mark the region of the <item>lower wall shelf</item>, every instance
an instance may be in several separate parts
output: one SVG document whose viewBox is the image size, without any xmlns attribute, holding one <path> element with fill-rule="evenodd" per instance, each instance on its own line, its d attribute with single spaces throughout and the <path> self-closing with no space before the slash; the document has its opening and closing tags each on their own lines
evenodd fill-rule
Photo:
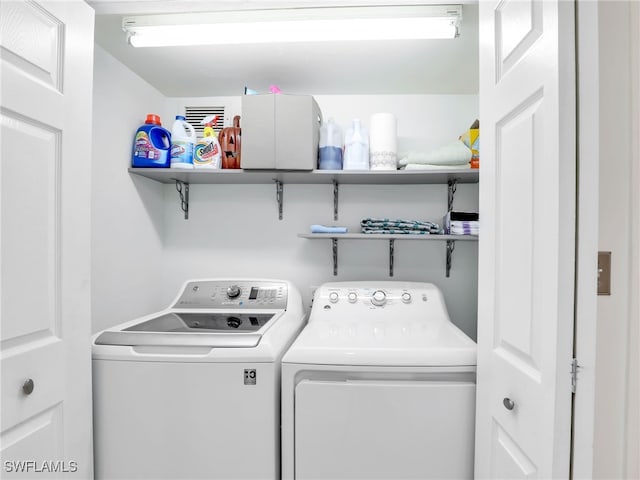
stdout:
<svg viewBox="0 0 640 480">
<path fill-rule="evenodd" d="M 389 276 L 393 277 L 394 271 L 394 256 L 395 240 L 443 241 L 446 241 L 446 277 L 450 276 L 451 263 L 456 241 L 478 241 L 479 236 L 473 235 L 430 235 L 408 234 L 374 234 L 352 233 L 339 234 L 325 233 L 309 234 L 299 233 L 298 237 L 307 239 L 318 240 L 332 240 L 333 268 L 333 276 L 337 275 L 338 259 L 338 240 L 385 240 L 389 241 Z"/>
</svg>

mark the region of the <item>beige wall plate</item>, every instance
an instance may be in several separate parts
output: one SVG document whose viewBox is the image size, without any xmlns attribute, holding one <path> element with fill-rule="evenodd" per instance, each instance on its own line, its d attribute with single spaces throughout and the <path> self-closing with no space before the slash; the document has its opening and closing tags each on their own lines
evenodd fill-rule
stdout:
<svg viewBox="0 0 640 480">
<path fill-rule="evenodd" d="M 604 252 L 600 251 L 602 252 L 598 252 L 598 282 L 597 291 L 598 295 L 611 295 L 611 252 Z"/>
</svg>

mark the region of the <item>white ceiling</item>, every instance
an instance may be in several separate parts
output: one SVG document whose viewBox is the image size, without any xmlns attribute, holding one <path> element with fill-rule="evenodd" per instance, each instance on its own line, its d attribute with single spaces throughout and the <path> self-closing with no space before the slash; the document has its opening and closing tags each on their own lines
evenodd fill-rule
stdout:
<svg viewBox="0 0 640 480">
<path fill-rule="evenodd" d="M 452 40 L 386 41 L 339 43 L 335 42 L 278 44 L 274 45 L 239 45 L 157 48 L 134 48 L 129 46 L 121 26 L 122 16 L 133 14 L 250 9 L 303 6 L 398 4 L 392 0 L 362 0 L 358 2 L 309 0 L 252 0 L 221 0 L 214 2 L 169 0 L 165 1 L 128 1 L 94 0 L 89 2 L 96 11 L 95 42 L 165 95 L 172 97 L 191 97 L 241 95 L 245 86 L 266 93 L 270 85 L 276 84 L 287 94 L 474 94 L 478 92 L 478 8 L 476 2 L 463 3 L 463 19 L 459 38 Z M 407 0 L 401 4 L 420 4 L 436 2 Z"/>
</svg>

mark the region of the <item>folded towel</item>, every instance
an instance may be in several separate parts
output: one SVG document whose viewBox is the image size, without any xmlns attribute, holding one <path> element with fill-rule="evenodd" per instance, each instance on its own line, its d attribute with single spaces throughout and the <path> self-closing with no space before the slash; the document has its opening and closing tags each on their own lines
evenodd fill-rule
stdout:
<svg viewBox="0 0 640 480">
<path fill-rule="evenodd" d="M 406 170 L 465 170 L 471 168 L 471 164 L 467 163 L 462 165 L 434 165 L 428 164 L 410 163 L 405 166 L 401 167 L 401 169 Z"/>
<path fill-rule="evenodd" d="M 380 219 L 368 218 L 361 221 L 362 233 L 406 234 L 440 234 L 442 231 L 439 225 L 435 223 L 427 221 L 404 220 L 400 219 L 393 220 L 387 219 Z"/>
<path fill-rule="evenodd" d="M 311 225 L 311 233 L 347 233 L 347 227 L 332 226 L 328 226 L 313 224 L 315 225 Z"/>
<path fill-rule="evenodd" d="M 367 234 L 402 234 L 425 235 L 430 235 L 431 232 L 423 230 L 404 229 L 382 228 L 372 228 L 362 227 L 362 233 Z"/>
<path fill-rule="evenodd" d="M 452 221 L 450 225 L 450 233 L 456 235 L 479 235 L 479 221 Z"/>
<path fill-rule="evenodd" d="M 410 164 L 450 165 L 462 165 L 470 162 L 472 154 L 471 150 L 460 140 L 455 141 L 436 150 L 428 153 L 420 152 L 412 152 L 400 159 L 398 163 L 400 167 Z"/>
<path fill-rule="evenodd" d="M 479 235 L 479 214 L 476 212 L 470 212 L 450 211 L 443 217 L 444 231 L 445 234 L 463 235 Z"/>
</svg>

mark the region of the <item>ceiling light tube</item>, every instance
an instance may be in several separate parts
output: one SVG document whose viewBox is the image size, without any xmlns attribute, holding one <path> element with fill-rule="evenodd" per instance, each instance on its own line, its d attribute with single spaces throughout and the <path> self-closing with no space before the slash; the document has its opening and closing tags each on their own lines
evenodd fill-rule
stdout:
<svg viewBox="0 0 640 480">
<path fill-rule="evenodd" d="M 462 10 L 461 5 L 430 5 L 428 6 L 377 7 L 300 8 L 283 10 L 261 10 L 157 15 L 125 17 L 122 25 L 130 44 L 135 47 L 154 47 L 295 42 L 432 39 L 453 38 L 458 37 Z"/>
</svg>

